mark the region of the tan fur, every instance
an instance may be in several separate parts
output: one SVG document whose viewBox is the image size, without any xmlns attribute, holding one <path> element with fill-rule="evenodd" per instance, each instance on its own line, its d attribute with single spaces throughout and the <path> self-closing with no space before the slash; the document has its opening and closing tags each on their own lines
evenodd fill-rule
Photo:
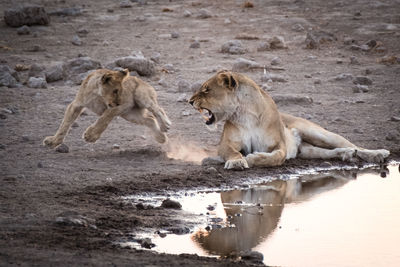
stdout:
<svg viewBox="0 0 400 267">
<path fill-rule="evenodd" d="M 97 121 L 86 129 L 82 137 L 88 142 L 94 142 L 100 138 L 100 136 L 114 117 L 119 116 L 131 122 L 144 125 L 151 129 L 155 138 L 158 142 L 163 143 L 167 141 L 167 137 L 165 133 L 169 128 L 171 123 L 164 111 L 157 103 L 157 96 L 153 87 L 138 78 L 129 76 L 129 70 L 119 71 L 115 71 L 104 69 L 100 69 L 91 73 L 83 82 L 74 100 L 68 106 L 65 113 L 64 118 L 58 130 L 55 135 L 46 137 L 43 142 L 45 146 L 55 147 L 62 143 L 69 129 L 72 124 L 86 107 L 96 113 L 99 117 Z"/>
<path fill-rule="evenodd" d="M 339 158 L 343 160 L 352 161 L 357 157 L 370 162 L 381 162 L 391 153 L 385 149 L 377 150 L 369 150 L 358 147 L 342 137 L 326 130 L 318 125 L 307 120 L 279 112 L 276 105 L 270 96 L 265 92 L 251 79 L 241 74 L 227 71 L 221 71 L 205 82 L 199 90 L 192 96 L 190 103 L 197 109 L 201 111 L 206 109 L 212 112 L 215 118 L 215 123 L 219 121 L 226 121 L 218 149 L 218 154 L 225 162 L 225 169 L 243 169 L 255 166 L 267 167 L 281 165 L 287 159 L 298 156 L 304 158 L 318 158 L 322 159 Z"/>
</svg>

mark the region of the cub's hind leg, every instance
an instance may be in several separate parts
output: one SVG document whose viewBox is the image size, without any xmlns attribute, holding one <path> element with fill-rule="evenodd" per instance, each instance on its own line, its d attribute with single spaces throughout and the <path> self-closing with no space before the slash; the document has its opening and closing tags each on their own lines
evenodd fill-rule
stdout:
<svg viewBox="0 0 400 267">
<path fill-rule="evenodd" d="M 123 118 L 130 122 L 146 126 L 147 127 L 151 130 L 153 135 L 157 142 L 161 143 L 165 143 L 168 139 L 165 133 L 161 131 L 160 126 L 159 126 L 157 121 L 152 114 L 149 113 L 146 109 L 140 108 L 133 108 L 126 112 L 121 115 Z"/>
<path fill-rule="evenodd" d="M 84 106 L 77 102 L 78 101 L 73 101 L 73 102 L 69 104 L 65 112 L 63 120 L 59 128 L 54 136 L 49 136 L 44 139 L 43 144 L 50 147 L 55 147 L 61 144 L 63 141 L 69 130 L 71 125 L 75 121 L 82 111 L 84 107 Z"/>
</svg>

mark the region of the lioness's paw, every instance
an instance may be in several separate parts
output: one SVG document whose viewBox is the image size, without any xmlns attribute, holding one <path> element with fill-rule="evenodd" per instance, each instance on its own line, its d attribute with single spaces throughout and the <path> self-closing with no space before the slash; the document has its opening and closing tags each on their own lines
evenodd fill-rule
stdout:
<svg viewBox="0 0 400 267">
<path fill-rule="evenodd" d="M 356 155 L 365 161 L 373 163 L 383 163 L 386 157 L 387 158 L 390 154 L 389 150 L 382 149 L 378 150 L 358 150 Z"/>
<path fill-rule="evenodd" d="M 161 143 L 165 143 L 168 139 L 168 138 L 165 133 L 161 132 L 162 133 L 156 134 L 154 136 L 157 142 Z"/>
<path fill-rule="evenodd" d="M 241 158 L 243 159 L 238 159 L 230 160 L 226 161 L 224 168 L 227 169 L 239 170 L 243 170 L 249 168 L 248 164 L 246 160 L 247 159 Z"/>
<path fill-rule="evenodd" d="M 166 132 L 170 129 L 171 123 L 169 120 L 164 121 L 162 124 L 161 122 L 160 129 L 162 132 Z"/>
<path fill-rule="evenodd" d="M 352 162 L 356 160 L 355 156 L 356 154 L 356 149 L 348 147 L 349 148 L 337 148 L 334 150 L 338 153 L 338 157 L 342 159 L 342 161 L 345 161 Z"/>
<path fill-rule="evenodd" d="M 48 146 L 52 148 L 56 147 L 57 146 L 62 143 L 62 140 L 56 139 L 56 137 L 54 136 L 50 136 L 46 137 L 43 141 L 43 145 Z"/>
<path fill-rule="evenodd" d="M 87 128 L 83 135 L 83 139 L 87 142 L 93 143 L 97 141 L 100 137 L 100 134 L 96 132 L 94 127 L 91 126 Z"/>
</svg>

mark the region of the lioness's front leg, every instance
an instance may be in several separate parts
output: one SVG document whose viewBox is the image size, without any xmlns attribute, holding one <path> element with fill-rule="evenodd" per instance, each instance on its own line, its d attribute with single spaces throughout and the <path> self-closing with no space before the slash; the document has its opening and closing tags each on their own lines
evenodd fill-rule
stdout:
<svg viewBox="0 0 400 267">
<path fill-rule="evenodd" d="M 79 104 L 75 99 L 73 102 L 69 104 L 65 112 L 63 120 L 59 128 L 54 136 L 49 136 L 44 139 L 43 144 L 50 147 L 55 147 L 61 144 L 63 141 L 69 130 L 71 125 L 75 121 L 82 111 L 84 107 L 84 106 Z"/>
<path fill-rule="evenodd" d="M 251 167 L 255 166 L 264 167 L 269 167 L 282 165 L 286 158 L 286 154 L 285 150 L 281 148 L 268 153 L 264 152 L 255 152 L 251 154 L 248 154 L 245 158 L 250 168 Z"/>
<path fill-rule="evenodd" d="M 85 141 L 93 143 L 99 139 L 101 135 L 108 126 L 114 117 L 119 115 L 129 108 L 130 107 L 125 105 L 121 105 L 116 107 L 110 108 L 105 110 L 101 116 L 96 120 L 96 122 L 87 128 L 82 137 L 86 140 Z"/>
<path fill-rule="evenodd" d="M 225 161 L 225 165 L 224 168 L 226 169 L 243 170 L 247 168 L 249 168 L 249 166 L 246 160 L 239 151 L 240 147 L 241 147 L 240 143 L 232 143 L 226 142 L 223 140 L 218 148 L 218 155 L 222 157 Z"/>
</svg>

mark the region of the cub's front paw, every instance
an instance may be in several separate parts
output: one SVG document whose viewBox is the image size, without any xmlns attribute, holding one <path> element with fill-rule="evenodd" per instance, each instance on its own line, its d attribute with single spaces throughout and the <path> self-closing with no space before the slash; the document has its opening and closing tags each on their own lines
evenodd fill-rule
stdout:
<svg viewBox="0 0 400 267">
<path fill-rule="evenodd" d="M 62 142 L 63 141 L 58 139 L 54 136 L 50 136 L 46 137 L 43 141 L 43 145 L 53 148 L 61 144 Z"/>
<path fill-rule="evenodd" d="M 160 130 L 163 132 L 167 132 L 170 128 L 172 123 L 171 122 L 167 117 L 164 121 L 163 120 L 161 124 L 160 122 Z"/>
<path fill-rule="evenodd" d="M 239 170 L 243 170 L 249 168 L 248 164 L 246 160 L 247 159 L 242 158 L 240 159 L 235 159 L 226 161 L 224 168 L 227 169 Z"/>
<path fill-rule="evenodd" d="M 87 128 L 83 135 L 83 139 L 87 142 L 93 143 L 97 141 L 100 137 L 100 134 L 96 132 L 94 127 L 91 126 Z"/>
</svg>

